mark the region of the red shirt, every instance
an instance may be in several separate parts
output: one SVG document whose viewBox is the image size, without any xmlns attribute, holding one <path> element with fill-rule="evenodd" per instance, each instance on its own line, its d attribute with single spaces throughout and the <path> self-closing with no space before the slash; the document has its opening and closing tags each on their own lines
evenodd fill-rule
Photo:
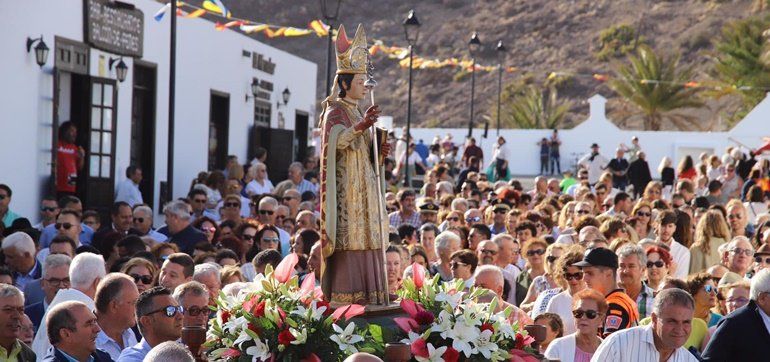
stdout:
<svg viewBox="0 0 770 362">
<path fill-rule="evenodd" d="M 57 152 L 56 190 L 59 192 L 76 192 L 77 171 L 78 149 L 77 145 L 60 141 L 58 145 Z"/>
</svg>

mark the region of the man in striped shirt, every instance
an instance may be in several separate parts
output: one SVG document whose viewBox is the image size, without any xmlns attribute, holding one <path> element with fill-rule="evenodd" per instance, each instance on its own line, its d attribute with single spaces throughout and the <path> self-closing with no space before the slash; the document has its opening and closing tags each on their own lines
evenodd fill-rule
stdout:
<svg viewBox="0 0 770 362">
<path fill-rule="evenodd" d="M 676 362 L 694 362 L 699 361 L 688 350 L 683 347 L 691 331 L 691 327 L 694 311 L 694 300 L 686 291 L 676 288 L 662 290 L 655 299 L 652 315 L 652 324 L 648 326 L 639 326 L 616 332 L 605 339 L 600 345 L 592 357 L 591 361 L 636 362 L 648 361 L 653 362 L 661 361 Z"/>
<path fill-rule="evenodd" d="M 647 266 L 647 260 L 646 255 L 643 249 L 636 245 L 627 245 L 620 248 L 617 252 L 619 260 L 619 281 L 625 292 L 630 298 L 636 302 L 639 314 L 639 318 L 642 319 L 651 316 L 654 297 L 653 290 L 641 280 Z"/>
<path fill-rule="evenodd" d="M 618 256 L 610 250 L 605 248 L 594 248 L 587 251 L 582 261 L 572 265 L 581 267 L 584 273 L 584 277 L 587 287 L 595 290 L 605 295 L 606 301 L 609 307 L 605 318 L 602 335 L 606 337 L 614 332 L 636 326 L 640 317 L 635 302 L 621 289 L 617 287 Z"/>
<path fill-rule="evenodd" d="M 397 228 L 403 224 L 407 224 L 417 228 L 421 227 L 420 216 L 415 207 L 415 200 L 416 196 L 413 190 L 401 190 L 398 195 L 400 210 L 389 214 L 389 223 L 392 227 Z"/>
</svg>

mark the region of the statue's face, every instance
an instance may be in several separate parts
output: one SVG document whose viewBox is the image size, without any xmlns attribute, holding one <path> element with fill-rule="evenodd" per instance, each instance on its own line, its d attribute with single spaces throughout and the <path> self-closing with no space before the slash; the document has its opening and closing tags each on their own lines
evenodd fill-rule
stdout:
<svg viewBox="0 0 770 362">
<path fill-rule="evenodd" d="M 366 97 L 367 90 L 364 85 L 366 78 L 366 74 L 356 74 L 352 80 L 350 89 L 346 90 L 348 98 L 355 100 L 360 100 Z"/>
</svg>

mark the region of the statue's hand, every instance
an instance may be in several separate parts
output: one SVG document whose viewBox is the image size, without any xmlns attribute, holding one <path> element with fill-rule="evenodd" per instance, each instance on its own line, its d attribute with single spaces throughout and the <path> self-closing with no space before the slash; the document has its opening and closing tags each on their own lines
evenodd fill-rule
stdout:
<svg viewBox="0 0 770 362">
<path fill-rule="evenodd" d="M 354 126 L 357 131 L 362 131 L 370 127 L 376 123 L 378 117 L 381 112 L 378 105 L 374 105 L 369 107 L 365 113 L 363 120 L 359 122 Z"/>
<path fill-rule="evenodd" d="M 384 143 L 381 150 L 382 156 L 383 157 L 388 157 L 390 154 L 391 150 L 391 146 L 388 142 Z"/>
</svg>

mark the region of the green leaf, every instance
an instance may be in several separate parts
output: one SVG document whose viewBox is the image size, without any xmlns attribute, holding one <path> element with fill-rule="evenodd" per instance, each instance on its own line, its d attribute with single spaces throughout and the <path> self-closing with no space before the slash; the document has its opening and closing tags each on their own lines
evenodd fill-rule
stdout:
<svg viewBox="0 0 770 362">
<path fill-rule="evenodd" d="M 378 325 L 373 324 L 369 324 L 368 331 L 373 340 L 379 343 L 384 343 L 382 327 Z"/>
</svg>

